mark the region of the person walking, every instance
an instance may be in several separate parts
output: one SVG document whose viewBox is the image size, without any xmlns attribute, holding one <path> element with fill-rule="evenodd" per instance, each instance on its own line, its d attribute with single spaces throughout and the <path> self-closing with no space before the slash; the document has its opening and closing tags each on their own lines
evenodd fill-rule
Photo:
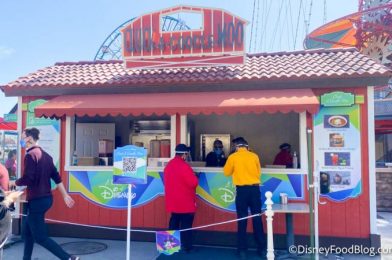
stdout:
<svg viewBox="0 0 392 260">
<path fill-rule="evenodd" d="M 196 188 L 198 185 L 198 179 L 192 169 L 186 161 L 190 150 L 185 144 L 178 144 L 175 149 L 176 154 L 174 158 L 169 161 L 164 170 L 164 184 L 166 209 L 171 215 L 169 223 L 169 230 L 187 229 L 192 227 L 193 222 L 196 209 Z M 193 250 L 192 239 L 192 231 L 181 232 L 181 239 L 184 251 L 188 253 Z"/>
<path fill-rule="evenodd" d="M 250 209 L 251 214 L 261 214 L 261 199 L 260 184 L 261 170 L 259 157 L 255 153 L 248 151 L 248 142 L 242 137 L 238 137 L 232 141 L 236 151 L 229 156 L 223 169 L 225 176 L 232 176 L 233 183 L 236 187 L 236 196 L 235 201 L 237 216 L 239 219 L 248 216 L 248 210 Z M 237 251 L 241 259 L 247 259 L 247 220 L 248 219 L 237 221 Z M 256 216 L 252 218 L 253 224 L 253 231 L 257 246 L 257 251 L 259 256 L 264 257 L 266 256 L 266 246 L 261 218 L 261 216 Z"/>
<path fill-rule="evenodd" d="M 37 143 L 40 133 L 37 128 L 28 128 L 23 131 L 20 142 L 22 148 L 26 148 L 26 154 L 24 158 L 24 169 L 22 177 L 16 180 L 10 182 L 10 186 L 27 186 L 27 217 L 22 231 L 25 237 L 24 246 L 24 253 L 23 260 L 31 260 L 33 249 L 35 242 L 39 244 L 48 250 L 58 258 L 64 260 L 79 260 L 78 256 L 72 256 L 66 252 L 52 239 L 48 237 L 45 221 L 45 214 L 51 207 L 53 203 L 53 199 L 51 191 L 51 178 L 55 183 L 63 198 L 66 205 L 70 208 L 74 206 L 74 200 L 70 197 L 66 191 L 61 178 L 53 162 L 52 157 L 41 148 Z"/>
</svg>

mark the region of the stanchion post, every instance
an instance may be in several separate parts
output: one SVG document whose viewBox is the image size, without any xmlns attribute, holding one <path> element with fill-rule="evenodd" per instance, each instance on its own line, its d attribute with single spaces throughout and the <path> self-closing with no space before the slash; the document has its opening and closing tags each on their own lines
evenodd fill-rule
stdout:
<svg viewBox="0 0 392 260">
<path fill-rule="evenodd" d="M 132 189 L 132 185 L 130 184 L 128 184 L 128 205 L 127 228 L 127 232 L 126 253 L 126 259 L 129 260 L 130 260 L 130 251 L 131 233 L 131 208 L 132 204 L 131 203 L 132 197 L 131 193 Z"/>
<path fill-rule="evenodd" d="M 269 260 L 273 260 L 274 258 L 274 251 L 273 232 L 273 224 L 272 226 L 274 213 L 272 209 L 273 202 L 271 198 L 272 198 L 272 193 L 269 191 L 265 193 L 266 199 L 265 203 L 266 205 L 266 209 L 265 213 L 267 222 L 267 259 Z"/>
</svg>

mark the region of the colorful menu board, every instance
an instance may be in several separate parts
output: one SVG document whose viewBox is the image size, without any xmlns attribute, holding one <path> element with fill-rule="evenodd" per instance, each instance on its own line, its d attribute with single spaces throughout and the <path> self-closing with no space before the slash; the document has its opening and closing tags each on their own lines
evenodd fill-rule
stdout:
<svg viewBox="0 0 392 260">
<path fill-rule="evenodd" d="M 131 145 L 126 146 L 117 148 L 114 150 L 113 177 L 113 184 L 147 184 L 147 150 L 144 148 Z"/>
<path fill-rule="evenodd" d="M 339 97 L 339 93 L 346 95 L 349 93 L 333 92 L 335 101 L 333 106 L 323 105 L 318 113 L 314 118 L 314 149 L 316 170 L 320 171 L 320 188 L 321 196 L 327 197 L 335 201 L 343 201 L 347 199 L 356 197 L 361 194 L 361 151 L 360 128 L 360 110 L 358 104 L 343 104 L 346 106 L 340 106 L 336 101 Z"/>
</svg>

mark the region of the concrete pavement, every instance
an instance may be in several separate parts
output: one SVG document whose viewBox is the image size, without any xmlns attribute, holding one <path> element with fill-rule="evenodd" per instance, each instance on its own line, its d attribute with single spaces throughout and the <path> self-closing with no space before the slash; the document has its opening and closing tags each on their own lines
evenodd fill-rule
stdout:
<svg viewBox="0 0 392 260">
<path fill-rule="evenodd" d="M 218 258 L 225 259 L 236 259 L 234 254 L 235 250 L 226 248 L 199 247 L 196 252 L 189 254 L 176 254 L 170 257 L 159 256 L 154 243 L 144 242 L 131 242 L 131 259 L 140 260 L 149 260 L 158 258 L 183 259 L 201 259 L 205 260 L 210 259 L 216 260 Z M 113 260 L 121 260 L 126 258 L 125 255 L 126 241 L 102 240 L 95 240 L 71 238 L 53 238 L 60 244 L 71 242 L 76 242 L 80 243 L 89 242 L 96 242 L 107 245 L 106 249 L 96 253 L 91 254 L 79 255 L 82 260 L 104 260 L 108 259 Z M 377 224 L 379 232 L 381 235 L 381 243 L 383 249 L 392 249 L 392 213 L 379 212 Z M 392 260 L 392 254 L 387 255 L 379 255 L 372 257 L 364 255 L 343 255 L 338 257 L 334 255 L 324 256 L 320 256 L 320 259 L 334 259 L 357 260 L 365 260 L 370 259 L 374 260 L 378 259 L 387 260 Z M 22 259 L 23 253 L 23 242 L 17 242 L 4 249 L 3 259 Z M 36 245 L 33 254 L 33 260 L 51 260 L 56 259 L 49 252 L 38 245 Z M 248 259 L 254 259 L 257 257 L 251 251 L 249 254 L 250 258 Z M 300 257 L 305 259 L 308 257 Z"/>
</svg>

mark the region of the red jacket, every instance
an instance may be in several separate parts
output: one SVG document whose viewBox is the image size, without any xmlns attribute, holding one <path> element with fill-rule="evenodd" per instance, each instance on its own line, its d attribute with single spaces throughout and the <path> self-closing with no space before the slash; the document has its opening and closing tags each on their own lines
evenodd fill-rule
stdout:
<svg viewBox="0 0 392 260">
<path fill-rule="evenodd" d="M 167 165 L 164 170 L 165 201 L 166 205 L 166 211 L 174 213 L 192 213 L 196 211 L 196 188 L 198 185 L 198 180 L 194 173 L 192 169 L 180 156 L 176 156 L 176 157 L 169 161 Z"/>
</svg>

